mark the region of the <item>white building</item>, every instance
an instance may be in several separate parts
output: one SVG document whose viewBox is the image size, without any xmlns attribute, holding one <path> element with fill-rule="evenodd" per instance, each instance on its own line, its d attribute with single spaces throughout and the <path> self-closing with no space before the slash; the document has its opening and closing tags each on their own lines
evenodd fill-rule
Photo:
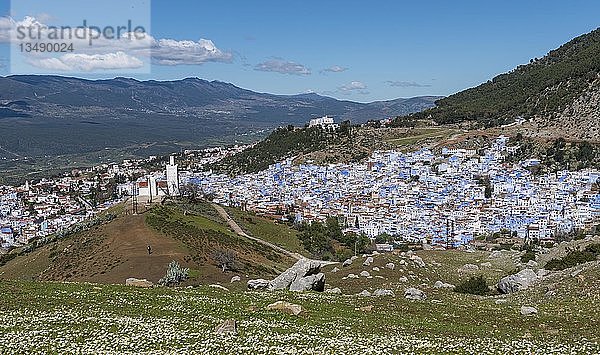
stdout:
<svg viewBox="0 0 600 355">
<path fill-rule="evenodd" d="M 170 155 L 170 161 L 166 168 L 166 173 L 167 187 L 169 195 L 174 196 L 179 195 L 179 181 L 178 166 L 175 162 L 175 157 Z"/>
<path fill-rule="evenodd" d="M 320 118 L 311 119 L 309 122 L 309 128 L 312 127 L 316 126 L 327 127 L 332 126 L 337 129 L 337 125 L 334 122 L 333 118 L 326 115 Z"/>
</svg>

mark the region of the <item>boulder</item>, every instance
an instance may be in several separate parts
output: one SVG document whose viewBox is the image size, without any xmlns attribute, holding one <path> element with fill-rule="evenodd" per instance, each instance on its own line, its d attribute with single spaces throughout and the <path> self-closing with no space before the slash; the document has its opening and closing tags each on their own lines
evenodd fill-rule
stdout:
<svg viewBox="0 0 600 355">
<path fill-rule="evenodd" d="M 343 267 L 347 267 L 351 265 L 353 260 L 351 259 L 346 259 L 342 264 Z"/>
<path fill-rule="evenodd" d="M 228 319 L 223 322 L 218 326 L 215 329 L 215 333 L 221 335 L 227 334 L 236 335 L 238 334 L 236 321 L 233 319 Z"/>
<path fill-rule="evenodd" d="M 264 279 L 256 279 L 252 280 L 248 280 L 247 284 L 247 288 L 250 289 L 254 290 L 257 289 L 264 289 L 268 287 L 269 285 L 269 281 Z"/>
<path fill-rule="evenodd" d="M 462 274 L 465 273 L 469 273 L 474 272 L 479 270 L 479 268 L 477 265 L 473 264 L 465 264 L 457 270 L 458 272 Z"/>
<path fill-rule="evenodd" d="M 216 288 L 224 291 L 228 291 L 230 290 L 225 287 L 221 285 L 217 284 L 210 284 L 209 287 Z"/>
<path fill-rule="evenodd" d="M 359 257 L 355 255 L 351 257 L 350 260 L 353 261 L 357 259 Z"/>
<path fill-rule="evenodd" d="M 435 282 L 433 286 L 435 288 L 441 289 L 442 288 L 446 288 L 451 289 L 455 288 L 455 286 L 451 284 L 443 282 L 438 280 L 438 281 Z"/>
<path fill-rule="evenodd" d="M 233 276 L 231 279 L 230 283 L 238 282 L 242 281 L 241 280 L 240 276 Z"/>
<path fill-rule="evenodd" d="M 491 268 L 492 266 L 491 262 L 483 262 L 485 263 L 481 263 L 480 266 L 482 268 Z"/>
<path fill-rule="evenodd" d="M 289 268 L 270 282 L 268 286 L 269 290 L 273 290 L 288 289 L 292 283 L 297 282 L 302 278 L 310 276 L 320 274 L 321 262 L 314 260 L 306 259 L 302 259 L 297 261 L 293 266 Z M 314 279 L 312 277 L 309 281 Z"/>
<path fill-rule="evenodd" d="M 498 283 L 497 287 L 500 292 L 506 294 L 516 292 L 527 288 L 533 283 L 537 280 L 537 275 L 533 270 L 529 269 L 524 269 L 515 274 L 507 276 L 501 279 Z"/>
<path fill-rule="evenodd" d="M 327 293 L 336 294 L 340 294 L 342 293 L 341 289 L 336 287 L 337 288 L 328 289 L 323 292 Z"/>
<path fill-rule="evenodd" d="M 380 271 L 379 267 L 373 267 L 372 270 L 373 271 L 377 272 Z"/>
<path fill-rule="evenodd" d="M 369 266 L 374 261 L 373 257 L 367 257 L 365 261 L 363 262 L 363 266 Z"/>
<path fill-rule="evenodd" d="M 520 309 L 521 316 L 522 315 L 527 316 L 537 314 L 538 312 L 536 308 L 528 306 L 522 306 Z"/>
<path fill-rule="evenodd" d="M 399 282 L 404 283 L 408 282 L 408 278 L 406 276 L 402 276 L 399 278 Z"/>
<path fill-rule="evenodd" d="M 494 252 L 490 253 L 489 258 L 498 258 L 502 256 L 502 252 L 500 251 L 492 251 Z"/>
<path fill-rule="evenodd" d="M 529 260 L 526 265 L 529 268 L 536 268 L 538 265 L 538 263 L 534 260 Z"/>
<path fill-rule="evenodd" d="M 391 270 L 394 270 L 395 268 L 395 264 L 391 262 L 389 263 L 388 263 L 384 266 L 387 268 Z"/>
<path fill-rule="evenodd" d="M 300 305 L 291 303 L 284 301 L 277 301 L 277 302 L 270 304 L 265 308 L 268 310 L 274 310 L 279 311 L 292 315 L 298 315 L 305 311 L 305 309 Z"/>
<path fill-rule="evenodd" d="M 299 278 L 293 281 L 289 288 L 290 291 L 320 291 L 320 292 L 324 290 L 325 282 L 325 276 L 322 272 L 317 274 Z"/>
<path fill-rule="evenodd" d="M 395 295 L 393 291 L 388 289 L 378 289 L 373 292 L 372 296 L 376 297 L 380 297 L 387 296 L 395 297 Z"/>
<path fill-rule="evenodd" d="M 351 273 L 352 274 L 348 274 L 347 278 L 350 279 L 358 279 L 359 277 L 358 275 Z"/>
<path fill-rule="evenodd" d="M 422 268 L 426 267 L 426 265 L 422 258 L 416 255 L 411 255 L 410 259 L 414 262 L 417 267 L 421 267 Z"/>
<path fill-rule="evenodd" d="M 360 296 L 365 297 L 370 297 L 371 295 L 371 294 L 368 290 L 364 290 L 362 291 L 356 295 Z"/>
<path fill-rule="evenodd" d="M 408 299 L 415 300 L 424 300 L 427 298 L 426 294 L 422 291 L 416 288 L 407 288 L 404 293 L 404 297 Z"/>
<path fill-rule="evenodd" d="M 145 279 L 129 278 L 128 277 L 124 283 L 128 286 L 132 286 L 136 287 L 147 288 L 153 287 L 153 283 L 152 282 Z"/>
<path fill-rule="evenodd" d="M 340 269 L 338 267 L 334 267 L 331 271 L 333 273 L 337 273 Z"/>
<path fill-rule="evenodd" d="M 370 275 L 371 274 L 367 271 L 362 271 L 360 274 L 361 277 L 369 277 Z"/>
</svg>

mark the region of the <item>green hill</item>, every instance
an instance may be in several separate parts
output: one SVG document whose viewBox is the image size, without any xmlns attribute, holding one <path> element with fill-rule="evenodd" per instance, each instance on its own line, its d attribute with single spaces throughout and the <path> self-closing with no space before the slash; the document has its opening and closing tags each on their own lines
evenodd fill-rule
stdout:
<svg viewBox="0 0 600 355">
<path fill-rule="evenodd" d="M 510 72 L 499 75 L 485 83 L 436 101 L 436 107 L 413 115 L 419 118 L 431 117 L 438 123 L 453 123 L 472 120 L 481 126 L 496 126 L 510 122 L 519 116 L 526 118 L 539 117 L 553 117 L 567 109 L 575 100 L 592 88 L 597 88 L 600 69 L 600 28 L 578 37 L 550 52 L 541 59 L 532 59 L 529 64 L 519 66 Z"/>
</svg>

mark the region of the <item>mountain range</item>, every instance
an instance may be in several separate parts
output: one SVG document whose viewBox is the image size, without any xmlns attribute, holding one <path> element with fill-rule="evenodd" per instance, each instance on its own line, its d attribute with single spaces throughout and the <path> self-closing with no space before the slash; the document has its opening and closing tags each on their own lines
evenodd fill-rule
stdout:
<svg viewBox="0 0 600 355">
<path fill-rule="evenodd" d="M 277 126 L 290 124 L 303 125 L 311 118 L 324 115 L 333 115 L 337 121 L 350 120 L 355 123 L 412 113 L 431 107 L 437 98 L 432 96 L 365 103 L 338 100 L 316 94 L 280 95 L 254 92 L 228 83 L 191 78 L 173 81 L 140 81 L 121 77 L 107 80 L 93 80 L 56 76 L 0 76 L 0 128 L 3 133 L 0 139 L 0 157 L 43 156 L 91 152 L 112 148 L 136 147 L 141 144 L 158 146 L 156 153 L 167 153 L 175 146 L 196 147 L 218 142 L 242 141 L 253 135 L 259 135 Z"/>
</svg>

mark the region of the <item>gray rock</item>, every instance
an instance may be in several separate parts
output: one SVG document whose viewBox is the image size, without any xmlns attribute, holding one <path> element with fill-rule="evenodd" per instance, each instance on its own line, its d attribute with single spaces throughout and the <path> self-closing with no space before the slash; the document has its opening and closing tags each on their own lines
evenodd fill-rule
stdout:
<svg viewBox="0 0 600 355">
<path fill-rule="evenodd" d="M 458 269 L 458 273 L 462 273 L 461 274 L 465 273 L 469 273 L 474 272 L 479 270 L 479 268 L 477 265 L 473 264 L 466 264 L 464 265 Z"/>
<path fill-rule="evenodd" d="M 492 266 L 491 262 L 483 262 L 485 263 L 481 263 L 480 266 L 480 267 L 485 268 L 491 268 Z"/>
<path fill-rule="evenodd" d="M 231 279 L 230 283 L 238 282 L 242 281 L 241 280 L 240 276 L 233 276 Z"/>
<path fill-rule="evenodd" d="M 350 260 L 353 261 L 357 259 L 359 257 L 355 255 L 351 257 Z"/>
<path fill-rule="evenodd" d="M 255 290 L 256 289 L 264 289 L 268 287 L 269 285 L 269 281 L 264 279 L 255 279 L 253 280 L 248 280 L 247 284 L 247 288 Z"/>
<path fill-rule="evenodd" d="M 215 333 L 221 335 L 227 334 L 236 335 L 238 334 L 237 325 L 236 321 L 233 319 L 228 319 L 223 322 L 218 326 L 215 329 Z"/>
<path fill-rule="evenodd" d="M 289 291 L 317 291 L 321 292 L 324 290 L 325 280 L 325 275 L 322 273 L 317 273 L 319 274 L 307 276 L 294 280 L 289 287 Z"/>
<path fill-rule="evenodd" d="M 490 253 L 489 258 L 498 258 L 502 256 L 502 252 L 500 251 L 492 251 L 494 252 Z"/>
<path fill-rule="evenodd" d="M 351 273 L 349 274 L 348 274 L 347 278 L 350 279 L 358 279 L 359 277 L 358 275 Z"/>
<path fill-rule="evenodd" d="M 359 296 L 366 297 L 370 297 L 371 295 L 370 291 L 364 290 L 357 294 Z"/>
<path fill-rule="evenodd" d="M 508 301 L 505 299 L 497 299 L 496 301 L 495 299 L 495 304 L 499 305 L 502 304 L 504 304 Z"/>
<path fill-rule="evenodd" d="M 550 298 L 556 296 L 556 291 L 552 290 L 548 291 L 544 294 L 545 299 L 546 298 Z"/>
<path fill-rule="evenodd" d="M 331 271 L 333 273 L 337 273 L 340 269 L 338 267 L 334 267 Z"/>
<path fill-rule="evenodd" d="M 404 283 L 408 282 L 408 278 L 405 276 L 403 276 L 399 278 L 399 282 Z"/>
<path fill-rule="evenodd" d="M 285 289 L 289 288 L 292 283 L 302 278 L 309 276 L 315 275 L 320 273 L 321 262 L 314 260 L 306 259 L 302 259 L 297 261 L 293 266 L 289 268 L 270 282 L 268 287 L 270 290 L 274 290 Z"/>
<path fill-rule="evenodd" d="M 265 308 L 268 310 L 275 310 L 292 315 L 298 315 L 305 311 L 305 309 L 300 305 L 291 303 L 284 301 L 277 301 L 277 302 L 270 304 Z"/>
<path fill-rule="evenodd" d="M 145 279 L 129 278 L 127 278 L 125 282 L 126 286 L 131 286 L 145 288 L 149 288 L 153 287 L 153 283 L 152 282 Z"/>
<path fill-rule="evenodd" d="M 548 275 L 549 273 L 549 271 L 544 269 L 539 269 L 537 272 L 537 274 L 538 278 L 542 278 Z"/>
<path fill-rule="evenodd" d="M 367 271 L 362 271 L 360 274 L 361 277 L 369 277 L 370 275 L 371 274 Z"/>
<path fill-rule="evenodd" d="M 407 288 L 404 293 L 404 297 L 408 299 L 415 300 L 424 300 L 427 298 L 426 294 L 422 291 L 416 288 L 410 287 L 412 288 Z"/>
<path fill-rule="evenodd" d="M 528 306 L 522 306 L 520 309 L 521 316 L 522 315 L 527 316 L 537 314 L 538 312 L 536 308 Z"/>
<path fill-rule="evenodd" d="M 416 255 L 411 255 L 410 259 L 414 262 L 417 267 L 421 267 L 422 268 L 426 267 L 426 265 L 422 258 Z"/>
<path fill-rule="evenodd" d="M 534 260 L 529 260 L 526 265 L 529 268 L 536 268 L 538 265 L 538 263 Z"/>
<path fill-rule="evenodd" d="M 499 281 L 497 287 L 499 291 L 506 294 L 516 292 L 527 288 L 537 280 L 537 275 L 533 270 L 529 269 L 525 269 L 520 271 L 516 274 L 510 275 L 503 278 Z"/>
<path fill-rule="evenodd" d="M 393 291 L 388 289 L 378 289 L 373 292 L 372 296 L 377 297 L 381 297 L 388 296 L 395 297 L 395 295 Z"/>
<path fill-rule="evenodd" d="M 369 266 L 374 261 L 373 257 L 367 257 L 365 261 L 363 262 L 363 266 Z"/>
<path fill-rule="evenodd" d="M 438 281 L 435 282 L 433 286 L 435 288 L 441 289 L 442 288 L 447 288 L 451 289 L 455 288 L 455 286 L 451 284 L 443 282 L 438 280 Z"/>
<path fill-rule="evenodd" d="M 342 264 L 343 267 L 347 267 L 351 265 L 353 260 L 351 259 L 346 259 Z"/>
<path fill-rule="evenodd" d="M 341 289 L 336 287 L 337 288 L 328 289 L 323 292 L 327 293 L 336 294 L 340 294 L 342 293 Z"/>
<path fill-rule="evenodd" d="M 380 271 L 379 267 L 373 267 L 372 270 L 373 271 L 377 272 Z"/>
<path fill-rule="evenodd" d="M 391 262 L 389 263 L 388 263 L 384 266 L 387 268 L 391 270 L 394 270 L 395 268 L 395 264 Z"/>
</svg>

